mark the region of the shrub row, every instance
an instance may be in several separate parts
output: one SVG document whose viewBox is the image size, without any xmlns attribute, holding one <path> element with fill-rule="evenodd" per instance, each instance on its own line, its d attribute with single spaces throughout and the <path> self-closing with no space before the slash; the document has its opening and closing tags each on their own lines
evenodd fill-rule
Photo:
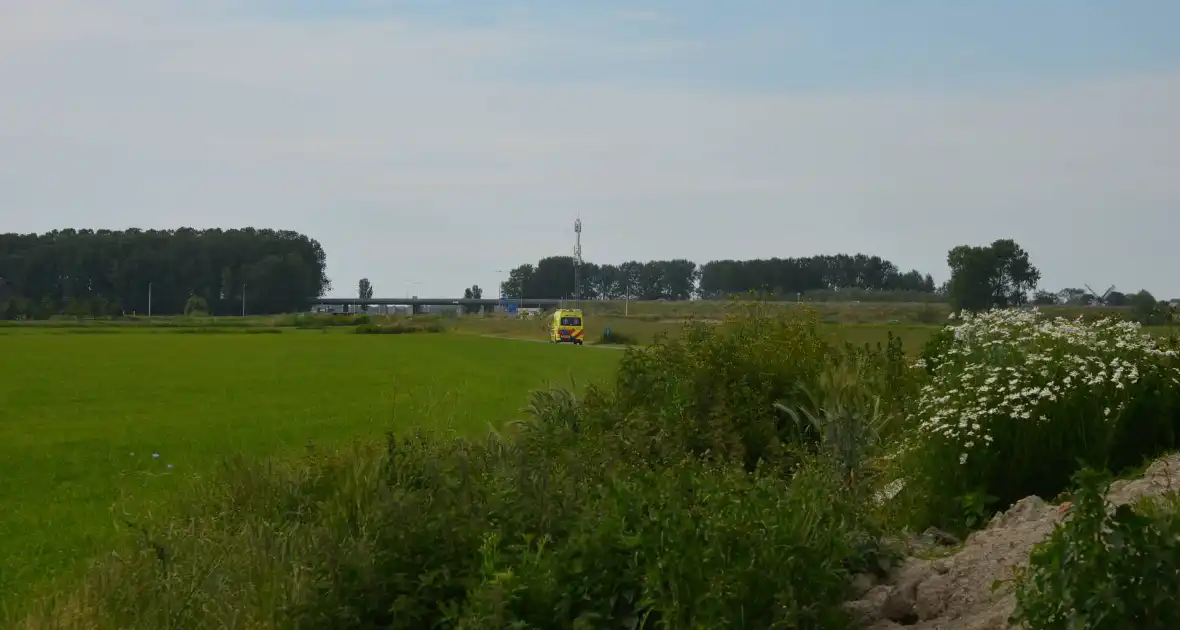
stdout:
<svg viewBox="0 0 1180 630">
<path fill-rule="evenodd" d="M 392 324 L 363 324 L 356 327 L 354 331 L 358 334 L 406 334 L 423 332 L 430 333 L 438 333 L 443 332 L 447 329 L 444 325 L 438 322 L 432 322 L 424 324 L 409 324 L 400 322 Z"/>
<path fill-rule="evenodd" d="M 358 326 L 372 323 L 372 318 L 366 314 L 311 314 L 305 313 L 282 317 L 276 320 L 275 324 L 279 326 L 292 326 L 297 328 L 314 329 L 330 327 L 351 326 Z"/>
<path fill-rule="evenodd" d="M 627 333 L 612 329 L 607 329 L 600 337 L 597 343 L 601 344 L 624 345 L 630 346 L 639 344 L 638 339 Z"/>
<path fill-rule="evenodd" d="M 524 444 L 491 440 L 465 443 L 422 437 L 391 443 L 384 453 L 364 452 L 316 459 L 299 467 L 276 469 L 244 463 L 228 472 L 214 495 L 203 498 L 180 525 L 153 535 L 153 545 L 108 563 L 84 607 L 101 607 L 95 627 L 148 628 L 210 628 L 256 624 L 274 627 L 337 628 L 673 627 L 840 628 L 844 622 L 838 604 L 847 591 L 847 573 L 841 561 L 856 554 L 848 502 L 834 500 L 842 489 L 820 470 L 803 469 L 789 491 L 780 479 L 688 458 L 664 469 L 630 465 L 609 454 L 604 444 L 576 448 L 535 437 Z"/>
</svg>

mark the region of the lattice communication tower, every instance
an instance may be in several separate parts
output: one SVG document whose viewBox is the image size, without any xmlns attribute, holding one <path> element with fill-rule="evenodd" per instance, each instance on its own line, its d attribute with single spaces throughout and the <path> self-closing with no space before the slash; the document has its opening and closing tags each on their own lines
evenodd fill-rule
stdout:
<svg viewBox="0 0 1180 630">
<path fill-rule="evenodd" d="M 575 308 L 580 308 L 581 280 L 581 268 L 583 263 L 581 239 L 582 225 L 580 218 L 576 218 L 574 225 L 575 236 L 574 265 L 574 297 Z"/>
</svg>

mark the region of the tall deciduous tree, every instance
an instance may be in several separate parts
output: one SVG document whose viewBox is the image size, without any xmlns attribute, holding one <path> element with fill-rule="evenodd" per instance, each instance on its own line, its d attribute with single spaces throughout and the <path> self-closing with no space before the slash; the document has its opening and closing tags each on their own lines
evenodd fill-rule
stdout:
<svg viewBox="0 0 1180 630">
<path fill-rule="evenodd" d="M 181 314 L 190 296 L 195 295 L 205 300 L 211 313 L 225 315 L 240 312 L 243 287 L 248 286 L 251 313 L 277 313 L 304 310 L 331 287 L 326 274 L 326 255 L 318 242 L 297 232 L 250 228 L 230 230 L 181 228 L 174 230 L 61 230 L 40 234 L 0 234 L 0 274 L 16 307 L 5 306 L 4 312 L 20 317 L 47 317 L 57 313 L 104 315 L 147 311 L 150 285 L 153 315 Z"/>
<path fill-rule="evenodd" d="M 469 300 L 473 299 L 476 300 L 482 299 L 483 293 L 482 288 L 477 285 L 473 285 L 472 287 L 465 288 L 463 298 Z M 481 307 L 477 305 L 466 305 L 463 310 L 468 313 L 480 313 Z"/>
<path fill-rule="evenodd" d="M 371 300 L 374 293 L 372 283 L 366 278 L 361 278 L 358 283 L 358 299 L 362 301 Z M 369 308 L 369 304 L 362 304 L 362 308 L 367 312 Z"/>
<path fill-rule="evenodd" d="M 1031 264 L 1027 253 L 1011 239 L 1000 239 L 987 246 L 958 246 L 948 252 L 948 264 L 952 270 L 948 296 L 954 309 L 977 311 L 995 307 L 1002 308 L 1026 304 L 1029 294 L 1035 287 L 1040 278 L 1040 272 Z"/>
<path fill-rule="evenodd" d="M 1171 316 L 1171 310 L 1166 302 L 1157 300 L 1148 290 L 1142 290 L 1129 297 L 1129 301 L 1134 319 L 1143 325 L 1162 325 L 1168 322 Z"/>
</svg>

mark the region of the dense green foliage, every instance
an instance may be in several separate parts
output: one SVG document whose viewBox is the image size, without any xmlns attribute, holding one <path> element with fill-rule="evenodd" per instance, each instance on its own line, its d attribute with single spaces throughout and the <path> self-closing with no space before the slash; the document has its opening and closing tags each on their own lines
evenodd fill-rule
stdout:
<svg viewBox="0 0 1180 630">
<path fill-rule="evenodd" d="M 858 557 L 854 502 L 824 468 L 804 468 L 789 486 L 775 476 L 682 457 L 658 467 L 619 456 L 621 435 L 577 434 L 568 426 L 545 426 L 511 440 L 451 441 L 425 437 L 390 441 L 384 452 L 362 451 L 307 458 L 296 466 L 263 466 L 242 462 L 231 468 L 170 529 L 147 529 L 138 550 L 110 557 L 93 572 L 90 589 L 59 611 L 80 617 L 53 620 L 54 627 L 217 628 L 233 623 L 296 628 L 503 628 L 636 627 L 841 628 L 845 623 L 838 605 L 848 589 L 844 560 Z"/>
<path fill-rule="evenodd" d="M 1008 310 L 970 317 L 929 342 L 926 357 L 920 364 L 931 376 L 911 405 L 913 430 L 903 452 L 911 490 L 926 501 L 925 509 L 912 511 L 916 518 L 926 518 L 945 526 L 961 527 L 986 507 L 1002 508 L 1028 495 L 1051 497 L 1064 490 L 1078 462 L 1117 470 L 1139 465 L 1147 458 L 1180 446 L 1180 362 L 1175 351 L 1162 347 L 1133 323 L 1105 319 L 1089 323 L 1040 317 L 1036 312 Z"/>
<path fill-rule="evenodd" d="M 1175 309 L 1170 307 L 1168 303 L 1157 299 L 1149 292 L 1144 290 L 1130 296 L 1129 301 L 1134 319 L 1144 325 L 1158 326 L 1174 323 L 1176 316 Z"/>
<path fill-rule="evenodd" d="M 445 332 L 446 328 L 439 322 L 419 323 L 409 322 L 397 322 L 388 324 L 380 324 L 366 323 L 358 325 L 355 329 L 356 334 L 404 334 L 424 332 L 437 333 Z"/>
<path fill-rule="evenodd" d="M 483 289 L 477 284 L 464 289 L 463 298 L 469 300 L 478 300 L 483 299 Z M 464 312 L 469 313 L 477 313 L 483 310 L 480 306 L 474 305 L 465 305 L 463 308 Z"/>
<path fill-rule="evenodd" d="M 979 311 L 993 308 L 1003 308 L 1019 306 L 1026 303 L 1040 278 L 1040 273 L 1031 263 L 1027 252 L 1010 239 L 1000 239 L 987 246 L 958 246 L 949 251 L 947 261 L 952 273 L 947 292 L 952 306 L 955 310 Z"/>
<path fill-rule="evenodd" d="M 1018 573 L 1016 581 L 1017 607 L 1014 618 L 1034 630 L 1171 630 L 1180 627 L 1180 503 L 1174 493 L 1158 502 L 1148 501 L 1112 508 L 1104 498 L 1109 485 L 1103 475 L 1084 469 L 1074 478 L 1077 484 L 1065 521 L 1057 526 L 1049 539 L 1035 547 L 1028 567 Z"/>
<path fill-rule="evenodd" d="M 366 314 L 317 314 L 302 313 L 283 316 L 274 323 L 280 326 L 291 326 L 302 329 L 316 329 L 336 327 L 365 325 L 371 323 L 373 318 Z"/>
<path fill-rule="evenodd" d="M 358 286 L 357 295 L 358 299 L 363 301 L 372 299 L 374 295 L 374 289 L 371 281 L 367 278 L 361 278 L 358 282 Z M 368 304 L 362 306 L 366 311 L 368 308 Z"/>
<path fill-rule="evenodd" d="M 637 345 L 639 342 L 634 336 L 622 331 L 612 328 L 605 328 L 596 343 L 602 344 L 621 345 Z"/>
<path fill-rule="evenodd" d="M 840 254 L 793 258 L 778 258 L 737 261 L 733 260 L 712 261 L 702 266 L 699 291 L 701 297 L 712 298 L 745 293 L 751 290 L 770 293 L 791 300 L 795 295 L 821 291 L 856 290 L 932 294 L 936 288 L 932 277 L 915 270 L 903 272 L 893 263 L 877 256 Z"/>
<path fill-rule="evenodd" d="M 193 295 L 186 301 L 183 315 L 191 317 L 207 316 L 209 308 L 206 299 L 198 295 Z"/>
<path fill-rule="evenodd" d="M 641 411 L 651 416 L 666 433 L 677 435 L 693 454 L 736 459 L 752 470 L 760 464 L 784 465 L 784 447 L 794 441 L 793 422 L 772 405 L 777 402 L 791 408 L 802 402 L 805 388 L 817 383 L 830 351 L 811 316 L 790 317 L 774 316 L 754 309 L 730 318 L 725 326 L 691 322 L 681 337 L 659 339 L 644 353 L 630 353 L 622 360 L 616 380 L 617 401 L 627 413 Z"/>
<path fill-rule="evenodd" d="M 235 464 L 213 485 L 198 484 L 182 518 L 146 527 L 146 537 L 132 542 L 140 551 L 109 556 L 94 569 L 86 589 L 58 606 L 47 625 L 135 628 L 203 628 L 235 623 L 268 627 L 406 628 L 697 627 L 772 628 L 843 628 L 847 623 L 840 605 L 849 592 L 851 573 L 878 565 L 877 531 L 865 510 L 868 487 L 857 484 L 829 459 L 823 436 L 797 429 L 793 418 L 773 403 L 814 415 L 816 400 L 833 401 L 824 377 L 839 354 L 823 343 L 811 319 L 771 317 L 753 310 L 720 327 L 691 326 L 678 340 L 664 340 L 650 351 L 627 350 L 612 386 L 589 388 L 581 399 L 561 389 L 537 392 L 528 407 L 529 417 L 481 440 L 457 440 L 424 434 L 334 456 L 318 455 L 285 465 Z M 801 394 L 802 383 L 819 398 Z"/>
<path fill-rule="evenodd" d="M 318 242 L 296 232 L 252 229 L 231 230 L 182 228 L 175 230 L 63 230 L 40 234 L 0 234 L 0 319 L 45 318 L 57 314 L 86 316 L 149 312 L 155 315 L 181 314 L 193 295 L 204 300 L 211 315 L 241 314 L 244 290 L 247 312 L 258 314 L 304 311 L 328 289 L 325 254 Z"/>
<path fill-rule="evenodd" d="M 858 254 L 744 261 L 725 260 L 713 261 L 700 266 L 686 259 L 641 262 L 631 261 L 616 265 L 585 262 L 582 268 L 583 285 L 581 295 L 588 299 L 686 300 L 696 296 L 708 299 L 718 299 L 751 292 L 768 293 L 790 299 L 801 293 L 848 290 L 930 295 L 935 291 L 933 279 L 914 270 L 903 274 L 894 264 L 879 257 Z M 574 295 L 573 257 L 556 256 L 542 259 L 536 265 L 526 264 L 511 270 L 509 279 L 501 284 L 502 295 L 520 297 L 522 287 L 526 297 L 545 298 L 562 298 Z"/>
</svg>

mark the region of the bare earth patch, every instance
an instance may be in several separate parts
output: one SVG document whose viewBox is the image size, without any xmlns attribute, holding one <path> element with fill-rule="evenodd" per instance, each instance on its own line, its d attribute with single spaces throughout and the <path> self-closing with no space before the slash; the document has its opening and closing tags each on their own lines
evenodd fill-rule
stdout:
<svg viewBox="0 0 1180 630">
<path fill-rule="evenodd" d="M 1014 609 L 1016 599 L 1005 586 L 993 591 L 993 582 L 1010 579 L 1014 567 L 1026 565 L 1033 546 L 1045 539 L 1067 512 L 1062 507 L 1048 504 L 1038 497 L 1032 496 L 1021 500 L 1005 512 L 994 517 L 986 528 L 970 535 L 960 550 L 945 557 L 933 559 L 910 557 L 881 584 L 875 585 L 865 576 L 857 576 L 864 591 L 858 600 L 847 603 L 847 609 L 858 618 L 860 625 L 869 630 L 886 630 L 909 627 L 921 630 L 1006 630 L 1014 627 L 1007 622 Z M 1106 498 L 1116 505 L 1131 503 L 1141 497 L 1157 496 L 1180 488 L 1180 454 L 1172 454 L 1153 463 L 1142 478 L 1115 482 Z"/>
</svg>

